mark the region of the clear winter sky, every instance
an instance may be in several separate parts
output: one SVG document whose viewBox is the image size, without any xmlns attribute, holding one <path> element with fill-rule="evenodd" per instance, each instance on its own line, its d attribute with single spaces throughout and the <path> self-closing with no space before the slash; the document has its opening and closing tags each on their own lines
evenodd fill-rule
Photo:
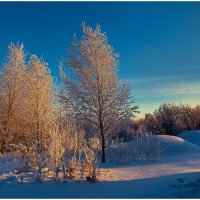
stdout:
<svg viewBox="0 0 200 200">
<path fill-rule="evenodd" d="M 0 2 L 0 62 L 3 63 L 8 43 L 19 41 L 24 43 L 25 50 L 43 57 L 46 62 L 48 62 L 53 76 L 58 76 L 58 60 L 62 58 L 66 58 L 66 49 L 69 45 L 73 34 L 76 33 L 80 36 L 81 32 L 81 23 L 84 21 L 88 25 L 93 26 L 98 22 L 102 27 L 103 31 L 107 32 L 110 43 L 120 55 L 120 65 L 119 70 L 120 78 L 124 80 L 128 80 L 135 95 L 137 104 L 140 106 L 141 116 L 148 112 L 152 112 L 163 102 L 189 103 L 193 105 L 200 103 L 200 2 L 98 2 L 60 2 L 55 3 L 29 2 L 18 3 Z"/>
</svg>

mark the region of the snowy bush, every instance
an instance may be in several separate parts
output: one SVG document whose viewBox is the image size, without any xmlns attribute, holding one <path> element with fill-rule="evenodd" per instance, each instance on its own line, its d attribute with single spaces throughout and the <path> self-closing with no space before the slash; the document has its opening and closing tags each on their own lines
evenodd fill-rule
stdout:
<svg viewBox="0 0 200 200">
<path fill-rule="evenodd" d="M 60 127 L 61 128 L 56 127 L 55 129 L 51 131 L 50 135 L 50 139 L 48 149 L 48 153 L 50 157 L 49 169 L 52 171 L 54 176 L 56 180 L 61 178 L 60 173 L 61 171 L 63 180 L 80 179 L 90 179 L 93 183 L 97 179 L 98 173 L 98 163 L 97 154 L 99 150 L 99 140 L 96 138 L 90 138 L 87 142 L 84 131 L 73 121 L 68 119 L 64 126 Z"/>
<path fill-rule="evenodd" d="M 133 141 L 135 142 L 130 144 L 132 144 L 132 148 L 130 148 L 132 152 L 131 152 L 133 161 L 134 160 L 145 160 L 158 159 L 160 156 L 160 142 L 154 138 L 153 138 L 151 134 L 145 134 L 141 136 L 138 136 L 136 140 Z"/>
<path fill-rule="evenodd" d="M 127 147 L 127 143 L 125 142 L 123 142 L 117 139 L 113 140 L 111 140 L 108 144 L 107 153 L 108 161 L 111 162 L 117 162 L 121 163 L 126 162 L 130 160 L 130 155 Z"/>
<path fill-rule="evenodd" d="M 81 178 L 83 178 L 85 175 L 86 180 L 90 182 L 94 182 L 96 181 L 99 174 L 100 174 L 100 170 L 98 169 L 99 159 L 98 155 L 100 148 L 99 138 L 95 137 L 93 137 L 89 139 L 87 143 L 86 141 L 82 149 L 82 152 L 84 156 L 82 162 Z"/>
<path fill-rule="evenodd" d="M 119 140 L 113 140 L 108 144 L 109 148 L 107 148 L 108 154 L 108 161 L 122 163 L 131 162 L 135 160 L 144 160 L 159 159 L 161 150 L 160 146 L 160 142 L 154 138 L 151 134 L 147 133 L 145 134 L 139 135 L 132 141 L 125 143 L 127 142 L 122 142 Z"/>
</svg>

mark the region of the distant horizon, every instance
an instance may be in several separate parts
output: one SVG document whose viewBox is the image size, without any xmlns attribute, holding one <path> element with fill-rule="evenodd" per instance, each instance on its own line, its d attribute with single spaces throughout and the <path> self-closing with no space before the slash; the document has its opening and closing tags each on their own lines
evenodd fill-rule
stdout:
<svg viewBox="0 0 200 200">
<path fill-rule="evenodd" d="M 135 115 L 139 118 L 144 117 L 146 113 L 151 113 L 163 103 L 177 103 L 189 104 L 193 106 L 199 103 L 200 95 L 200 58 L 199 54 L 200 50 L 200 2 L 0 2 L 0 22 L 1 30 L 0 35 L 1 39 L 0 44 L 0 64 L 4 61 L 9 43 L 18 41 L 24 44 L 25 51 L 36 54 L 38 57 L 42 57 L 48 64 L 53 76 L 58 78 L 58 60 L 62 58 L 67 59 L 66 51 L 72 39 L 74 32 L 81 38 L 81 23 L 84 22 L 88 25 L 94 27 L 97 23 L 101 25 L 102 30 L 107 33 L 110 45 L 120 54 L 119 73 L 120 80 L 124 80 L 129 83 L 136 99 L 136 103 L 140 108 L 140 114 Z"/>
</svg>

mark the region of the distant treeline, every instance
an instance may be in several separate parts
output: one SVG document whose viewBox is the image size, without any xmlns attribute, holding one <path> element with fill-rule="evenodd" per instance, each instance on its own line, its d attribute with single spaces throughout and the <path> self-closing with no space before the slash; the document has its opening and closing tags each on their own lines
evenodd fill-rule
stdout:
<svg viewBox="0 0 200 200">
<path fill-rule="evenodd" d="M 188 104 L 184 104 L 164 103 L 165 104 L 161 104 L 159 108 L 155 110 L 153 114 L 146 114 L 144 119 L 135 120 L 131 123 L 130 128 L 134 133 L 142 134 L 143 133 L 161 134 L 172 135 L 177 135 L 182 132 L 184 131 L 191 130 L 199 130 L 200 128 L 200 105 L 192 106 Z"/>
</svg>

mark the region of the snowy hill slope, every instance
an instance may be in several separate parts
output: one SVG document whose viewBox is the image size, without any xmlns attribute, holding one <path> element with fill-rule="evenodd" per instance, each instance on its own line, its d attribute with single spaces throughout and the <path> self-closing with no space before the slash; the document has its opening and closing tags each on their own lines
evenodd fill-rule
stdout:
<svg viewBox="0 0 200 200">
<path fill-rule="evenodd" d="M 195 144 L 199 146 L 200 146 L 200 130 L 190 130 L 192 131 L 188 131 L 180 133 L 178 136 L 179 137 L 185 140 Z"/>
<path fill-rule="evenodd" d="M 160 156 L 162 157 L 167 156 L 177 156 L 189 154 L 194 153 L 200 153 L 200 147 L 196 145 L 181 138 L 175 136 L 163 135 L 151 135 L 153 136 L 143 137 L 138 141 L 138 140 L 134 140 L 129 143 L 128 145 L 130 149 L 137 147 L 138 148 L 145 150 L 146 147 L 153 148 L 155 149 L 158 148 L 160 152 Z M 141 140 L 142 142 L 139 141 Z"/>
</svg>

